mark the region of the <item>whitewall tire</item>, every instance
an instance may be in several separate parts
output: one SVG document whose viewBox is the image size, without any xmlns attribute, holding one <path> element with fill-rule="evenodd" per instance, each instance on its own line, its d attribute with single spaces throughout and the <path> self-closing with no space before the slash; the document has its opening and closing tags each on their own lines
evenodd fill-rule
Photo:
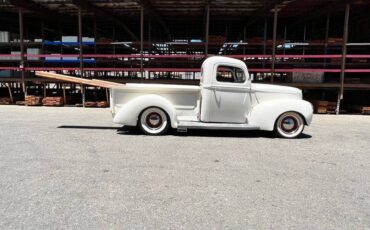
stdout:
<svg viewBox="0 0 370 230">
<path fill-rule="evenodd" d="M 280 115 L 276 122 L 275 127 L 275 131 L 278 136 L 285 138 L 294 138 L 298 137 L 302 133 L 304 129 L 305 123 L 301 115 L 295 112 L 287 112 L 281 115 Z"/>
<path fill-rule="evenodd" d="M 139 126 L 140 128 L 145 134 L 150 135 L 162 135 L 167 132 L 168 128 L 169 128 L 170 122 L 168 117 L 165 112 L 161 109 L 156 107 L 151 107 L 146 109 L 141 113 L 141 114 L 139 118 Z"/>
</svg>

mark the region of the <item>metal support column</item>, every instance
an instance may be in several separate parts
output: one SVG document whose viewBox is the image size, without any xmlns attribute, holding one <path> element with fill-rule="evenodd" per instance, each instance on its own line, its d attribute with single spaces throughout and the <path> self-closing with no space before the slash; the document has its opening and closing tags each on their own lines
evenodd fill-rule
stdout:
<svg viewBox="0 0 370 230">
<path fill-rule="evenodd" d="M 94 34 L 94 42 L 95 40 L 94 45 L 94 54 L 98 53 L 97 52 L 97 48 L 96 41 L 98 40 L 97 37 L 97 22 L 95 16 L 94 18 L 94 22 L 93 26 Z"/>
<path fill-rule="evenodd" d="M 329 35 L 330 21 L 330 17 L 328 14 L 326 21 L 325 37 L 324 53 L 326 55 L 328 51 L 328 41 Z M 324 67 L 325 69 L 327 65 L 326 64 L 327 60 L 325 58 L 324 61 Z"/>
<path fill-rule="evenodd" d="M 263 55 L 266 55 L 266 50 L 267 34 L 267 25 L 268 27 L 267 21 L 267 17 L 265 17 L 264 22 L 264 29 L 263 36 L 264 40 L 263 47 Z M 266 60 L 264 60 L 263 63 L 263 68 L 265 68 L 266 62 Z"/>
<path fill-rule="evenodd" d="M 303 32 L 303 43 L 307 42 L 306 41 L 306 28 L 307 28 L 305 24 Z M 303 45 L 303 47 L 302 54 L 305 55 L 305 45 Z"/>
<path fill-rule="evenodd" d="M 25 66 L 24 51 L 24 39 L 23 32 L 24 34 L 23 23 L 23 12 L 22 8 L 19 8 L 19 25 L 20 43 L 20 65 L 19 65 L 21 73 L 22 87 L 23 92 L 26 97 L 27 95 L 27 90 L 25 84 L 25 74 L 24 70 Z"/>
<path fill-rule="evenodd" d="M 286 49 L 285 45 L 287 36 L 287 27 L 285 24 L 284 29 L 284 37 L 283 52 L 284 56 L 285 55 Z"/>
<path fill-rule="evenodd" d="M 82 18 L 81 7 L 79 7 L 78 10 L 78 36 L 79 48 L 79 52 L 80 74 L 81 78 L 84 78 L 84 72 L 83 67 L 84 69 L 83 62 L 83 49 L 82 32 Z M 82 102 L 84 108 L 85 105 L 85 88 L 83 84 L 81 84 Z"/>
<path fill-rule="evenodd" d="M 148 54 L 151 55 L 152 53 L 152 46 L 151 29 L 151 18 L 148 18 L 148 29 L 147 36 L 148 50 Z M 149 68 L 151 67 L 151 63 L 150 58 L 148 62 L 148 66 Z M 151 79 L 151 72 L 149 72 L 148 75 L 148 79 Z"/>
<path fill-rule="evenodd" d="M 344 23 L 342 51 L 341 69 L 340 80 L 340 92 L 339 90 L 337 105 L 336 114 L 339 114 L 340 110 L 340 103 L 343 98 L 344 90 L 344 79 L 345 75 L 346 59 L 347 50 L 348 32 L 349 17 L 350 9 L 350 4 L 346 4 L 345 16 Z"/>
<path fill-rule="evenodd" d="M 209 38 L 209 25 L 210 11 L 210 7 L 208 2 L 207 1 L 206 10 L 206 17 L 205 34 L 205 55 L 207 58 L 208 54 Z"/>
<path fill-rule="evenodd" d="M 278 17 L 277 5 L 275 5 L 274 9 L 274 13 L 273 30 L 273 37 L 272 52 L 271 69 L 271 83 L 275 82 L 274 81 L 275 68 L 276 50 L 276 42 L 277 24 L 277 15 Z"/>
<path fill-rule="evenodd" d="M 246 35 L 247 29 L 245 26 L 243 29 L 243 43 L 246 43 Z M 246 48 L 244 44 L 243 46 L 243 55 L 245 55 L 245 48 Z"/>
<path fill-rule="evenodd" d="M 143 81 L 144 74 L 143 67 L 143 51 L 144 33 L 144 8 L 145 7 L 141 6 L 140 23 L 140 67 L 141 77 L 141 81 Z"/>
</svg>

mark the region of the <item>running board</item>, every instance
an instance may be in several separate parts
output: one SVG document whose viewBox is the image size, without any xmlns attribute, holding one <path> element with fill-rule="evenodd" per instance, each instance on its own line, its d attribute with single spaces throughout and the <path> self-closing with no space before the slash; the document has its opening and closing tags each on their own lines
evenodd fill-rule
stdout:
<svg viewBox="0 0 370 230">
<path fill-rule="evenodd" d="M 180 132 L 186 132 L 188 128 L 189 129 L 202 129 L 221 130 L 257 130 L 260 128 L 257 126 L 255 126 L 247 124 L 225 123 L 211 123 L 191 121 L 180 121 L 178 124 L 177 130 Z"/>
</svg>

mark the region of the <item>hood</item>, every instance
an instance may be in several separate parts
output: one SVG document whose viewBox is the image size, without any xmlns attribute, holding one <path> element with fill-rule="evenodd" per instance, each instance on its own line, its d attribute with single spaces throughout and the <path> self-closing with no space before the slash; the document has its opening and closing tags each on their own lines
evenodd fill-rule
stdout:
<svg viewBox="0 0 370 230">
<path fill-rule="evenodd" d="M 292 87 L 276 85 L 269 84 L 253 83 L 252 86 L 252 90 L 256 91 L 271 92 L 280 93 L 297 94 L 301 94 L 302 92 L 300 89 Z"/>
<path fill-rule="evenodd" d="M 252 83 L 252 91 L 256 93 L 256 95 L 260 97 L 260 99 L 270 99 L 287 98 L 291 98 L 302 99 L 302 92 L 300 89 L 292 87 L 283 86 L 268 84 Z"/>
</svg>

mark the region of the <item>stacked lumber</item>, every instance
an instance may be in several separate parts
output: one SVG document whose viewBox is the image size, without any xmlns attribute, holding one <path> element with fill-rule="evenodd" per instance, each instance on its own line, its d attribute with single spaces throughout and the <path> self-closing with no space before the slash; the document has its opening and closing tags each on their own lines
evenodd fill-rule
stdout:
<svg viewBox="0 0 370 230">
<path fill-rule="evenodd" d="M 310 102 L 312 103 L 314 108 L 314 112 L 320 114 L 335 113 L 336 111 L 337 104 L 336 102 L 324 101 L 318 100 L 314 100 Z"/>
<path fill-rule="evenodd" d="M 97 107 L 108 107 L 109 105 L 107 101 L 98 101 L 97 103 Z"/>
<path fill-rule="evenodd" d="M 336 113 L 337 106 L 337 102 L 331 102 L 329 101 L 327 105 L 327 113 Z M 342 112 L 344 112 L 344 110 L 339 111 Z"/>
<path fill-rule="evenodd" d="M 87 107 L 97 107 L 97 102 L 94 102 L 88 101 L 86 102 L 85 102 L 84 106 Z"/>
<path fill-rule="evenodd" d="M 42 104 L 45 106 L 62 106 L 64 103 L 64 101 L 62 97 L 46 97 L 42 100 Z"/>
<path fill-rule="evenodd" d="M 8 97 L 0 97 L 0 104 L 3 105 L 7 105 L 11 104 L 11 99 Z"/>
<path fill-rule="evenodd" d="M 42 105 L 42 100 L 43 98 L 39 96 L 29 95 L 27 96 L 25 96 L 25 105 L 28 106 L 38 106 Z"/>
<path fill-rule="evenodd" d="M 370 115 L 370 106 L 366 106 L 352 105 L 347 105 L 346 107 L 347 109 L 357 113 L 360 113 L 366 115 Z"/>
<path fill-rule="evenodd" d="M 370 115 L 370 107 L 362 107 L 362 114 L 366 115 Z"/>
<path fill-rule="evenodd" d="M 316 113 L 323 114 L 327 113 L 327 109 L 328 101 L 323 101 L 315 100 L 310 102 L 313 104 L 315 114 Z"/>
</svg>

